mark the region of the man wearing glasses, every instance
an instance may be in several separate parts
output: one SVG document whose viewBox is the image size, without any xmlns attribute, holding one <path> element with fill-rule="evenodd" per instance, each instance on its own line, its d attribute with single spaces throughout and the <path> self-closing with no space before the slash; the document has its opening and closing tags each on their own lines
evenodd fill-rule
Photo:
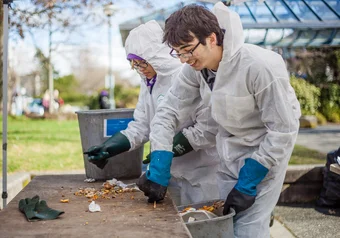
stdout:
<svg viewBox="0 0 340 238">
<path fill-rule="evenodd" d="M 151 124 L 150 140 L 152 149 L 150 166 L 145 176 L 141 177 L 138 183 L 147 196 L 157 196 L 156 190 L 164 189 L 161 182 L 167 179 L 167 165 L 171 164 L 171 158 L 168 154 L 172 147 L 173 128 L 178 120 L 184 120 L 187 115 L 201 100 L 211 108 L 211 115 L 219 125 L 219 131 L 216 138 L 216 146 L 222 161 L 218 172 L 221 195 L 225 200 L 223 214 L 229 214 L 231 206 L 236 212 L 234 219 L 234 237 L 269 238 L 269 225 L 270 215 L 276 204 L 280 193 L 289 159 L 291 155 L 299 128 L 300 107 L 294 91 L 291 86 L 285 64 L 280 55 L 257 46 L 244 43 L 242 26 L 239 16 L 227 8 L 222 2 L 218 2 L 213 9 L 214 14 L 201 6 L 189 5 L 172 14 L 166 21 L 163 41 L 173 48 L 171 55 L 180 59 L 185 65 L 160 106 Z"/>
<path fill-rule="evenodd" d="M 134 150 L 149 140 L 150 124 L 155 114 L 157 108 L 160 104 L 168 90 L 171 86 L 182 66 L 180 62 L 169 55 L 170 48 L 165 44 L 162 43 L 163 32 L 156 21 L 150 21 L 132 30 L 127 38 L 125 46 L 127 58 L 130 62 L 133 69 L 137 70 L 141 77 L 142 81 L 139 97 L 134 114 L 134 121 L 130 122 L 127 129 L 119 132 L 100 145 L 91 147 L 86 153 L 89 160 L 103 170 L 109 158 L 123 152 Z M 169 178 L 164 185 L 162 190 L 157 190 L 163 197 L 166 192 L 166 188 L 169 184 L 169 190 L 176 204 L 180 205 L 200 202 L 219 198 L 219 193 L 216 179 L 217 177 L 216 172 L 220 162 L 215 145 L 215 137 L 217 133 L 217 123 L 211 118 L 209 108 L 204 107 L 199 103 L 187 116 L 185 120 L 181 120 L 176 124 L 175 129 L 177 133 L 171 142 L 175 145 L 169 152 L 170 155 L 175 157 L 172 163 L 171 172 L 171 181 L 169 181 L 170 177 L 170 166 L 169 169 Z M 150 197 L 149 202 L 159 201 Z M 206 174 L 203 179 L 200 174 Z"/>
</svg>

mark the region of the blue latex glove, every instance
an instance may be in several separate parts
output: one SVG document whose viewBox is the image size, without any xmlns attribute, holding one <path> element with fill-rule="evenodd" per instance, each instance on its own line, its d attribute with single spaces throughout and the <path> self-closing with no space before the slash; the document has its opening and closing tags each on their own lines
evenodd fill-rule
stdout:
<svg viewBox="0 0 340 238">
<path fill-rule="evenodd" d="M 173 157 L 173 152 L 167 151 L 153 151 L 151 154 L 151 161 L 148 170 L 146 171 L 146 175 L 147 179 L 152 181 L 163 186 L 167 187 L 169 183 L 170 177 L 171 179 L 170 170 Z"/>
<path fill-rule="evenodd" d="M 267 174 L 269 170 L 261 164 L 255 160 L 250 158 L 245 159 L 245 165 L 241 169 L 239 175 L 238 181 L 232 190 L 229 194 L 224 205 L 223 215 L 229 214 L 230 207 L 233 207 L 236 213 L 243 211 L 247 209 L 254 204 L 255 200 L 257 194 L 256 187 L 264 178 Z"/>
</svg>

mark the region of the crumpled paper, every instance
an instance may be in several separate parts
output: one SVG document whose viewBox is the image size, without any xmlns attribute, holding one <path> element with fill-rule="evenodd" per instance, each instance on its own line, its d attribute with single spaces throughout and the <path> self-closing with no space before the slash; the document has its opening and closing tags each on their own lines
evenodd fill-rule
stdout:
<svg viewBox="0 0 340 238">
<path fill-rule="evenodd" d="M 89 183 L 91 183 L 97 181 L 93 178 L 88 178 L 84 180 L 84 182 Z"/>
<path fill-rule="evenodd" d="M 98 205 L 100 204 L 96 204 L 95 201 L 92 201 L 89 205 L 89 211 L 92 212 L 100 212 L 101 210 L 100 206 Z"/>
</svg>

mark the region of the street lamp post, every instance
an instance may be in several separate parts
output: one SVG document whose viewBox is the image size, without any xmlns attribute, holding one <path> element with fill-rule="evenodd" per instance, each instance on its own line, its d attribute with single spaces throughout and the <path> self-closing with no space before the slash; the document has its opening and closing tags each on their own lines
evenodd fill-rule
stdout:
<svg viewBox="0 0 340 238">
<path fill-rule="evenodd" d="M 108 71 L 109 83 L 109 92 L 110 108 L 115 108 L 114 91 L 113 79 L 112 70 L 112 51 L 111 26 L 111 17 L 118 9 L 114 4 L 110 3 L 104 6 L 104 12 L 105 14 L 108 18 L 108 43 L 109 63 Z"/>
</svg>

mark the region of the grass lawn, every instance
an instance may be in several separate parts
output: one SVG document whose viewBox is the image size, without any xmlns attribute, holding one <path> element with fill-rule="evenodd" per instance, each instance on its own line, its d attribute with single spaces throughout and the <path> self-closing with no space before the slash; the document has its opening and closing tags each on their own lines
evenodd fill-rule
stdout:
<svg viewBox="0 0 340 238">
<path fill-rule="evenodd" d="M 37 119 L 29 119 L 24 117 L 16 118 L 9 117 L 8 124 L 8 151 L 7 149 L 8 172 L 27 171 L 65 170 L 79 169 L 84 168 L 78 123 L 76 120 L 68 121 L 57 121 Z"/>
<path fill-rule="evenodd" d="M 16 118 L 8 117 L 8 151 L 7 149 L 8 172 L 31 171 L 65 170 L 84 169 L 83 157 L 82 152 L 79 129 L 77 120 L 65 121 L 60 121 L 36 119 L 29 119 L 24 117 Z M 308 149 L 302 146 L 296 146 L 289 164 L 321 164 L 325 163 L 325 155 L 316 151 Z M 149 143 L 146 143 L 144 151 L 144 156 L 150 152 Z M 2 158 L 0 164 L 2 167 Z"/>
<path fill-rule="evenodd" d="M 289 162 L 290 165 L 305 164 L 325 164 L 326 162 L 326 154 L 318 152 L 319 151 L 309 149 L 303 146 L 297 145 L 295 145 L 293 153 L 291 158 Z"/>
</svg>

